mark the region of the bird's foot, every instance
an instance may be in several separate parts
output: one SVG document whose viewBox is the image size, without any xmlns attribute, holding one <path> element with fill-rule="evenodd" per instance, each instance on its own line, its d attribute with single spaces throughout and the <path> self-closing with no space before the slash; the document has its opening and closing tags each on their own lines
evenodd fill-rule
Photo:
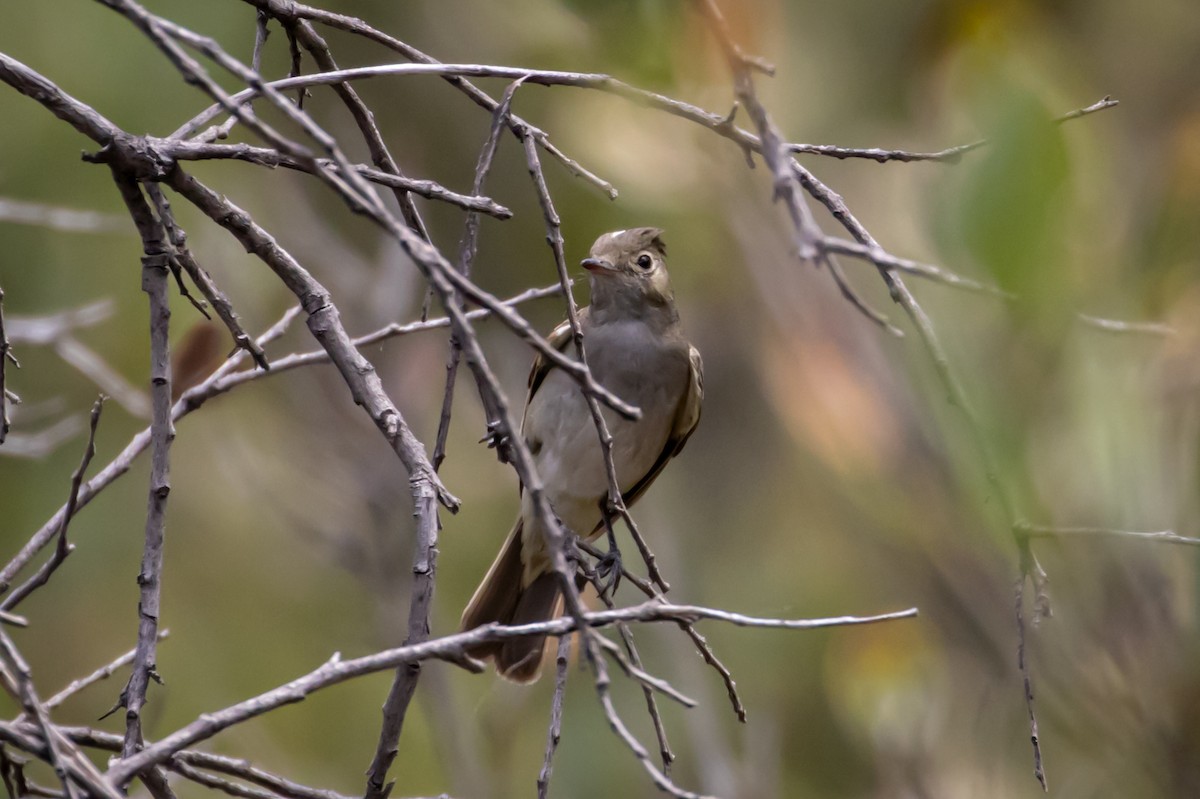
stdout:
<svg viewBox="0 0 1200 799">
<path fill-rule="evenodd" d="M 502 424 L 498 419 L 488 422 L 485 435 L 479 442 L 486 444 L 487 448 L 495 450 L 499 461 L 506 464 L 511 462 L 511 448 L 509 436 L 504 432 Z"/>
<path fill-rule="evenodd" d="M 611 545 L 609 549 L 599 560 L 596 565 L 597 585 L 602 594 L 610 598 L 614 597 L 620 583 L 623 566 L 620 551 L 615 545 Z"/>
</svg>

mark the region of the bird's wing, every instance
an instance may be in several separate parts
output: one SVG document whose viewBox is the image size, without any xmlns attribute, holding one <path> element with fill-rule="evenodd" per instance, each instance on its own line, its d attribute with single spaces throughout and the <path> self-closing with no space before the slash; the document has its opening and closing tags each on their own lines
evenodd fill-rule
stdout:
<svg viewBox="0 0 1200 799">
<path fill-rule="evenodd" d="M 528 390 L 522 419 L 521 434 L 526 437 L 526 444 L 530 447 L 532 454 L 536 455 L 541 443 L 528 439 L 527 422 L 528 411 L 534 396 L 545 380 L 548 374 L 556 366 L 540 352 L 535 358 L 528 379 Z M 569 320 L 563 320 L 547 337 L 547 342 L 556 350 L 561 352 L 566 350 L 573 340 L 573 335 Z M 581 325 L 586 321 L 588 309 L 586 307 L 579 310 L 577 317 Z"/>
<path fill-rule="evenodd" d="M 533 397 L 544 381 L 549 372 L 555 366 L 545 356 L 539 353 L 534 360 L 528 380 L 528 392 L 526 400 L 526 410 Z M 564 319 L 547 337 L 547 342 L 555 349 L 563 352 L 572 341 L 573 337 L 569 321 Z M 581 327 L 587 318 L 588 308 L 579 309 L 578 316 Z"/>
<path fill-rule="evenodd" d="M 703 366 L 699 351 L 693 346 L 689 346 L 689 373 L 687 387 L 678 404 L 671 430 L 661 453 L 651 468 L 623 497 L 627 507 L 632 506 L 646 491 L 663 470 L 668 462 L 682 451 L 687 441 L 699 423 L 703 396 Z M 595 528 L 594 533 L 602 528 L 603 522 Z"/>
</svg>

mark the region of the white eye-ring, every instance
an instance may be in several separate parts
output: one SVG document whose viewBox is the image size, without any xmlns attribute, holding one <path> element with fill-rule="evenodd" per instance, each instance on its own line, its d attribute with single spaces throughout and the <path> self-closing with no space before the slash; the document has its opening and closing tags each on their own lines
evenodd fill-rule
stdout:
<svg viewBox="0 0 1200 799">
<path fill-rule="evenodd" d="M 636 260 L 637 266 L 643 269 L 649 269 L 653 264 L 653 259 L 649 254 L 643 253 Z"/>
</svg>

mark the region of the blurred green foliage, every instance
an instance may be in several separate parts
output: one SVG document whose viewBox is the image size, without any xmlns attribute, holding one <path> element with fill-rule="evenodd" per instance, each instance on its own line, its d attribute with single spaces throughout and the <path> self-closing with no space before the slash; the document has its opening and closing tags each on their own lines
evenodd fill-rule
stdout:
<svg viewBox="0 0 1200 799">
<path fill-rule="evenodd" d="M 729 797 L 1035 795 L 1011 610 L 1017 553 L 965 427 L 913 334 L 892 340 L 848 307 L 824 273 L 794 261 L 785 217 L 771 206 L 769 178 L 734 147 L 699 129 L 591 91 L 525 86 L 514 108 L 622 192 L 613 203 L 548 161 L 547 172 L 573 261 L 601 231 L 646 223 L 665 227 L 683 319 L 705 357 L 707 398 L 701 429 L 636 512 L 679 599 L 761 615 L 817 616 L 921 606 L 919 621 L 808 634 L 704 626 L 743 691 L 750 723 L 736 724 L 719 682 L 672 627 L 638 632 L 645 665 L 702 702 L 697 710 L 663 707 L 681 784 Z M 759 91 L 792 141 L 932 150 L 986 136 L 992 144 L 953 165 L 805 159 L 891 252 L 948 267 L 1020 295 L 1011 302 L 910 279 L 978 413 L 1017 509 L 1035 523 L 1200 532 L 1200 249 L 1195 224 L 1200 215 L 1200 20 L 1192 0 L 902 3 L 722 2 L 736 36 L 779 68 Z M 336 651 L 358 656 L 403 639 L 412 541 L 405 473 L 328 367 L 272 376 L 215 401 L 180 424 L 172 458 L 160 668 L 167 685 L 152 687 L 146 727 L 151 738 L 314 668 Z M 1056 796 L 1184 796 L 1200 794 L 1200 686 L 1195 550 L 1104 537 L 1035 543 L 1050 577 L 1055 613 L 1029 640 L 1051 791 Z M 690 5 L 676 1 L 424 0 L 400 4 L 331 2 L 443 60 L 606 72 L 724 114 L 733 99 L 723 63 Z M 394 766 L 397 796 L 505 797 L 532 793 L 543 751 L 552 680 L 525 689 L 429 663 Z M 141 461 L 72 523 L 77 550 L 50 584 L 22 607 L 32 627 L 15 633 L 45 695 L 133 646 L 147 467 Z M 371 227 L 308 177 L 241 164 L 199 163 L 191 171 L 248 210 L 332 290 L 353 333 L 416 317 L 425 291 L 413 268 Z M 95 2 L 54 0 L 5 14 L 0 46 L 131 132 L 166 135 L 207 104 L 130 25 Z M 133 232 L 73 233 L 0 221 L 0 279 L 9 319 L 44 315 L 110 297 L 115 313 L 78 337 L 136 387 L 148 378 L 146 315 Z M 294 778 L 352 794 L 361 790 L 390 674 L 341 686 L 216 737 L 209 745 Z M 465 508 L 443 522 L 434 633 L 448 633 L 516 513 L 515 478 L 477 443 L 483 424 L 475 389 L 461 380 L 444 477 Z M 359 87 L 405 172 L 467 190 L 489 116 L 435 77 L 366 80 Z M 32 101 L 0 88 L 0 197 L 119 214 L 108 171 L 78 160 L 92 145 Z M 516 213 L 512 221 L 483 220 L 475 275 L 500 296 L 555 280 L 521 150 L 506 138 L 485 191 Z M 573 668 L 551 794 L 573 797 L 656 794 L 604 721 L 584 670 Z M 0 548 L 11 554 L 64 502 L 82 432 L 38 460 L 0 446 Z M 292 301 L 276 280 L 223 233 L 176 201 L 192 247 L 254 331 L 267 327 Z M 389 341 L 366 350 L 419 436 L 431 442 L 441 402 L 445 331 Z M 23 366 L 8 382 L 26 401 L 14 416 L 17 437 L 85 413 L 98 389 L 47 347 L 17 345 Z M 250 58 L 254 10 L 233 0 L 159 0 L 152 8 Z M 480 324 L 484 345 L 512 398 L 521 396 L 530 353 L 492 322 Z M 99 429 L 97 469 L 146 423 L 111 402 Z M 55 718 L 90 725 L 116 698 L 123 675 L 70 701 Z M 1078 322 L 1077 313 L 1172 324 L 1171 337 L 1109 334 Z M 459 210 L 422 201 L 436 245 L 453 256 L 463 229 Z M 327 36 L 343 66 L 391 62 L 394 55 L 342 33 Z M 636 734 L 654 749 L 640 691 L 618 679 L 618 706 Z M 356 134 L 330 92 L 314 90 L 310 108 L 343 141 Z M 870 267 L 844 265 L 866 298 L 905 326 Z M 273 26 L 263 66 L 269 76 L 288 71 L 287 39 Z M 1048 120 L 1110 94 L 1121 107 L 1055 127 Z M 524 310 L 544 330 L 562 318 L 561 303 L 547 299 Z M 174 297 L 173 341 L 180 341 L 199 316 Z M 300 324 L 270 355 L 313 347 Z"/>
</svg>

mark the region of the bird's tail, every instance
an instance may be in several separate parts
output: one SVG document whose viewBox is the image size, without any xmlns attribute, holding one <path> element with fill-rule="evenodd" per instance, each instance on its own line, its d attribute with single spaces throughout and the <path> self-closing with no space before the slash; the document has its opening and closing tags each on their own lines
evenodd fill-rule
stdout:
<svg viewBox="0 0 1200 799">
<path fill-rule="evenodd" d="M 523 520 L 518 518 L 504 545 L 462 614 L 461 628 L 464 632 L 492 622 L 510 625 L 533 623 L 552 619 L 561 612 L 561 596 L 555 573 L 545 572 L 535 577 L 528 586 L 522 587 L 524 568 L 521 555 Z M 539 635 L 485 643 L 467 650 L 467 655 L 482 660 L 494 657 L 498 673 L 506 678 L 521 683 L 532 682 L 539 678 L 546 635 Z"/>
</svg>

